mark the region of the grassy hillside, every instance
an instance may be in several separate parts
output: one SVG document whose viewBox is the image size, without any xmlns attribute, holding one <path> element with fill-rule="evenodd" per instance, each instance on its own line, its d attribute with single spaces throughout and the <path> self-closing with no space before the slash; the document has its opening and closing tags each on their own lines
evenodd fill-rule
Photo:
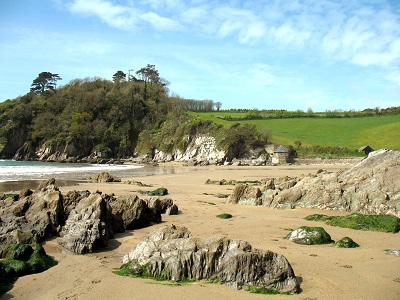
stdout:
<svg viewBox="0 0 400 300">
<path fill-rule="evenodd" d="M 229 126 L 233 123 L 254 123 L 261 132 L 269 131 L 270 135 L 269 142 L 294 145 L 294 141 L 299 140 L 303 146 L 331 146 L 346 147 L 351 150 L 360 148 L 362 146 L 369 145 L 374 149 L 386 148 L 400 150 L 400 116 L 363 117 L 355 118 L 302 118 L 280 119 L 228 121 L 220 118 L 230 116 L 233 118 L 240 118 L 244 116 L 244 113 L 223 112 L 206 112 L 204 113 L 191 113 L 205 120 L 210 120 L 214 122 L 225 126 Z"/>
</svg>

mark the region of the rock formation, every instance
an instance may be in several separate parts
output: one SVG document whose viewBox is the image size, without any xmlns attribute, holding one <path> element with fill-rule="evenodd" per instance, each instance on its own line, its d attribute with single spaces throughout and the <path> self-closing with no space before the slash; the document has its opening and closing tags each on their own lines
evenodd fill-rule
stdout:
<svg viewBox="0 0 400 300">
<path fill-rule="evenodd" d="M 240 204 L 262 205 L 280 209 L 300 207 L 348 211 L 366 214 L 389 214 L 400 217 L 400 151 L 383 149 L 370 153 L 369 156 L 348 170 L 335 173 L 321 171 L 314 175 L 303 176 L 299 178 L 292 178 L 288 177 L 275 179 L 271 179 L 262 187 L 244 186 L 237 186 L 228 199 L 227 203 Z"/>
<path fill-rule="evenodd" d="M 150 226 L 152 222 L 159 223 L 161 222 L 161 217 L 160 212 L 148 206 L 147 201 L 140 199 L 136 196 L 120 196 L 110 203 L 114 228 L 120 228 L 115 232 L 122 232 L 127 229 L 130 230 Z M 121 229 L 121 221 L 123 226 Z"/>
<path fill-rule="evenodd" d="M 61 233 L 62 238 L 58 239 L 59 244 L 71 251 L 80 254 L 93 251 L 94 246 L 106 247 L 107 245 L 108 239 L 113 237 L 110 209 L 107 208 L 107 204 L 99 193 L 93 193 L 81 200 L 71 212 Z"/>
<path fill-rule="evenodd" d="M 101 172 L 89 178 L 88 177 L 88 181 L 93 182 L 103 183 L 108 182 L 121 182 L 121 179 L 111 175 L 107 172 Z"/>
<path fill-rule="evenodd" d="M 12 198 L 6 198 L 0 202 L 0 214 L 1 218 L 0 225 L 0 257 L 3 257 L 7 248 L 11 245 L 20 243 L 29 244 L 42 241 L 57 234 L 60 228 L 63 209 L 63 202 L 62 194 L 55 185 L 55 180 L 51 179 L 43 182 L 35 191 L 26 190 L 20 192 L 20 196 Z"/>
<path fill-rule="evenodd" d="M 161 213 L 177 213 L 178 209 L 171 199 L 156 199 L 150 200 L 151 206 L 149 206 L 147 201 L 140 199 L 136 196 L 123 196 L 117 197 L 99 192 L 90 193 L 89 191 L 71 191 L 63 196 L 55 184 L 54 178 L 42 182 L 34 191 L 28 189 L 20 191 L 19 195 L 10 197 L 0 194 L 0 258 L 5 256 L 9 247 L 14 244 L 30 244 L 43 241 L 54 236 L 62 235 L 58 242 L 71 251 L 78 253 L 92 252 L 94 248 L 107 246 L 108 239 L 113 237 L 114 232 L 123 232 L 128 229 L 140 228 L 161 222 Z"/>
<path fill-rule="evenodd" d="M 151 276 L 176 281 L 187 279 L 218 281 L 232 287 L 239 289 L 249 286 L 276 290 L 286 292 L 295 293 L 299 292 L 299 284 L 290 263 L 282 255 L 268 251 L 253 249 L 249 243 L 239 240 L 231 240 L 225 237 L 219 238 L 215 237 L 207 239 L 194 238 L 187 229 L 172 225 L 154 231 L 125 256 L 123 260 L 133 273 L 139 276 Z"/>
</svg>

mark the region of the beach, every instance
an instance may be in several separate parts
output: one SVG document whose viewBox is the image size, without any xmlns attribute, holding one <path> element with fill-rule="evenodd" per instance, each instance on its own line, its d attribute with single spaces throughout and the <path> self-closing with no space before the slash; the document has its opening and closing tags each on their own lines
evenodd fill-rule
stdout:
<svg viewBox="0 0 400 300">
<path fill-rule="evenodd" d="M 179 208 L 179 215 L 162 215 L 163 222 L 149 227 L 117 234 L 115 239 L 110 240 L 108 249 L 83 255 L 69 253 L 57 244 L 56 238 L 44 243 L 44 247 L 47 253 L 58 261 L 58 265 L 42 273 L 22 277 L 18 279 L 13 288 L 0 299 L 182 299 L 309 299 L 400 299 L 400 258 L 386 254 L 386 249 L 400 249 L 400 234 L 360 231 L 330 226 L 320 222 L 306 221 L 304 217 L 317 213 L 332 215 L 344 215 L 349 213 L 336 211 L 304 209 L 280 210 L 262 207 L 226 204 L 226 198 L 217 198 L 216 194 L 230 194 L 234 186 L 205 184 L 206 180 L 259 180 L 272 177 L 297 176 L 304 174 L 314 174 L 321 169 L 335 172 L 352 166 L 350 164 L 300 165 L 248 167 L 242 166 L 219 166 L 187 167 L 165 164 L 159 167 L 183 171 L 164 172 L 158 175 L 125 178 L 119 183 L 90 183 L 82 182 L 77 185 L 59 187 L 63 194 L 70 190 L 100 191 L 117 195 L 134 194 L 146 200 L 151 197 L 141 195 L 139 191 L 165 187 L 169 192 L 168 196 Z M 111 272 L 121 266 L 123 256 L 144 237 L 153 230 L 171 224 L 185 226 L 196 236 L 203 238 L 211 236 L 220 236 L 248 241 L 254 248 L 273 251 L 282 254 L 288 259 L 301 283 L 301 293 L 292 296 L 282 295 L 258 295 L 236 290 L 220 284 L 212 284 L 202 281 L 176 286 L 148 279 L 121 277 Z M 323 226 L 335 241 L 348 235 L 361 246 L 353 249 L 338 248 L 331 245 L 300 245 L 284 239 L 290 229 L 306 226 Z M 124 183 L 129 178 L 152 186 L 141 187 Z M 220 213 L 230 213 L 234 217 L 227 220 L 216 218 Z"/>
</svg>

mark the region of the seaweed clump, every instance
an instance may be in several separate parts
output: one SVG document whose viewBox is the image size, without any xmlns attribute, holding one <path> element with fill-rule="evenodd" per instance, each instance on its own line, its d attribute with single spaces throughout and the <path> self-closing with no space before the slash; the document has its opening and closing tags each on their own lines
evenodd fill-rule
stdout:
<svg viewBox="0 0 400 300">
<path fill-rule="evenodd" d="M 11 289 L 17 278 L 26 275 L 42 272 L 56 265 L 57 263 L 54 259 L 47 255 L 42 246 L 38 243 L 33 245 L 27 244 L 18 244 L 11 246 L 5 259 L 0 260 L 0 296 Z"/>
</svg>

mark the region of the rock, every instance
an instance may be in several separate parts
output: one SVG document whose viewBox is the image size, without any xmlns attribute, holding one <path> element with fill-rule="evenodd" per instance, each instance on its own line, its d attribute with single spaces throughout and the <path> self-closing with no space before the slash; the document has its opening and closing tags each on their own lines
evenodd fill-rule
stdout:
<svg viewBox="0 0 400 300">
<path fill-rule="evenodd" d="M 170 215 L 178 215 L 179 211 L 178 206 L 174 204 L 172 206 L 168 207 L 165 213 L 165 214 Z"/>
<path fill-rule="evenodd" d="M 6 257 L 7 259 L 18 260 L 26 261 L 30 258 L 34 251 L 30 244 L 17 244 L 13 246 L 9 249 L 9 250 Z"/>
<path fill-rule="evenodd" d="M 178 214 L 178 207 L 174 204 L 172 199 L 168 198 L 151 198 L 148 202 L 148 206 L 155 211 L 160 214 L 164 214 L 173 215 Z"/>
<path fill-rule="evenodd" d="M 387 254 L 396 256 L 400 257 L 400 249 L 395 249 L 387 251 Z"/>
<path fill-rule="evenodd" d="M 4 282 L 13 282 L 13 279 L 20 276 L 36 273 L 44 271 L 53 266 L 57 264 L 57 262 L 47 255 L 45 251 L 42 246 L 38 243 L 33 245 L 27 244 L 12 245 L 6 259 L 0 260 L 0 276 L 1 282 L 0 287 L 4 289 Z"/>
<path fill-rule="evenodd" d="M 159 223 L 161 222 L 161 217 L 160 213 L 157 209 L 153 209 L 148 206 L 146 201 L 140 199 L 136 196 L 121 196 L 114 201 L 110 203 L 112 213 L 113 221 L 113 226 L 116 230 L 116 232 L 122 232 L 126 229 L 130 230 L 150 226 L 152 222 Z"/>
<path fill-rule="evenodd" d="M 352 240 L 352 239 L 348 237 L 344 237 L 335 243 L 335 246 L 341 248 L 354 248 L 359 247 L 359 244 L 358 244 Z"/>
<path fill-rule="evenodd" d="M 24 191 L 20 193 L 21 196 L 28 195 L 24 197 L 17 197 L 16 201 L 8 202 L 4 201 L 0 208 L 0 213 L 2 222 L 0 222 L 0 257 L 4 257 L 7 249 L 10 245 L 21 243 L 30 244 L 44 240 L 58 234 L 62 218 L 63 198 L 61 193 L 55 185 L 55 180 L 51 179 L 42 182 L 34 192 L 30 192 Z"/>
<path fill-rule="evenodd" d="M 91 192 L 87 191 L 78 191 L 74 190 L 72 191 L 68 191 L 67 194 L 63 195 L 63 224 L 67 220 L 68 216 L 70 213 L 76 206 L 81 200 L 89 196 Z"/>
<path fill-rule="evenodd" d="M 258 187 L 254 187 L 247 184 L 240 184 L 236 186 L 235 187 L 232 194 L 228 197 L 227 202 L 227 203 L 238 204 L 257 205 L 261 205 L 262 203 L 261 199 L 259 198 L 263 195 L 261 191 Z"/>
<path fill-rule="evenodd" d="M 81 254 L 88 252 L 92 252 L 95 246 L 106 247 L 109 238 L 113 236 L 110 211 L 107 208 L 107 204 L 99 193 L 93 193 L 81 200 L 71 212 L 61 233 L 62 238 L 58 239 L 58 243 L 70 251 Z"/>
<path fill-rule="evenodd" d="M 249 286 L 258 287 L 293 293 L 297 293 L 299 289 L 299 283 L 296 278 L 293 269 L 285 257 L 279 254 L 268 251 L 253 249 L 249 243 L 239 240 L 231 240 L 227 238 L 216 238 L 202 239 L 193 237 L 186 228 L 169 226 L 155 230 L 124 257 L 123 261 L 133 274 L 140 276 L 149 276 L 176 281 L 187 279 L 218 281 L 232 287 L 239 289 Z"/>
<path fill-rule="evenodd" d="M 233 203 L 255 205 L 263 205 L 275 208 L 308 208 L 338 210 L 366 214 L 388 214 L 400 217 L 400 151 L 383 149 L 370 153 L 367 158 L 358 163 L 348 170 L 335 173 L 330 173 L 322 170 L 313 175 L 309 175 L 296 178 L 287 177 L 271 179 L 267 181 L 261 192 L 242 187 L 237 187 L 230 196 L 228 203 Z"/>
<path fill-rule="evenodd" d="M 93 182 L 103 183 L 108 182 L 121 182 L 121 179 L 111 175 L 107 172 L 101 172 L 89 178 L 88 177 L 88 181 Z"/>
<path fill-rule="evenodd" d="M 286 238 L 289 240 L 294 242 L 298 244 L 310 245 L 321 244 L 333 243 L 333 241 L 328 233 L 321 227 L 311 227 L 303 226 L 291 232 Z"/>
</svg>

